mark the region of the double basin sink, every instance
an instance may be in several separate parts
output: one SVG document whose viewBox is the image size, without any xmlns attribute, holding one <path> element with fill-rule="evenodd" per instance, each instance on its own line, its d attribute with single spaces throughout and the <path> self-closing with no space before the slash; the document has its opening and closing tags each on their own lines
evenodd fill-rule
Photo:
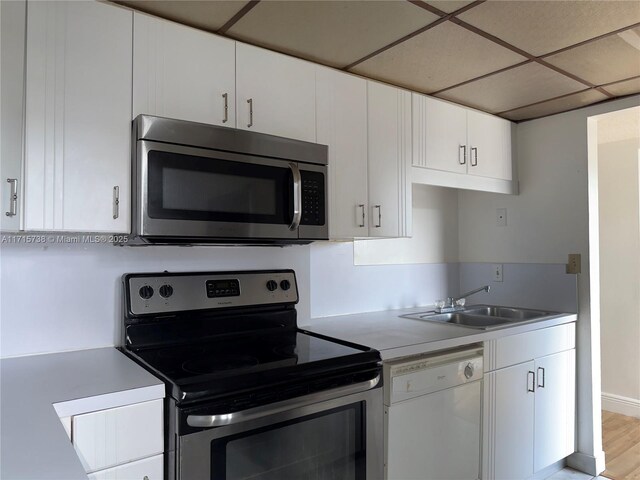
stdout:
<svg viewBox="0 0 640 480">
<path fill-rule="evenodd" d="M 401 316 L 406 318 L 436 322 L 484 330 L 504 327 L 517 324 L 544 320 L 564 314 L 561 313 L 530 309 L 485 305 L 473 305 L 457 311 L 448 313 L 438 313 L 434 311 L 415 313 Z"/>
</svg>

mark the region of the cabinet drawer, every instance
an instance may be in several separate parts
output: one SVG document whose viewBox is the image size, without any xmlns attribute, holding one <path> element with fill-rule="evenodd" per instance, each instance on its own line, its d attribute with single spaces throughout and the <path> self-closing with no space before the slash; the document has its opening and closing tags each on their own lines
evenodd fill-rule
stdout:
<svg viewBox="0 0 640 480">
<path fill-rule="evenodd" d="M 72 436 L 74 447 L 87 472 L 92 472 L 158 454 L 163 453 L 163 399 L 150 401 L 107 410 L 94 412 L 73 417 Z"/>
<path fill-rule="evenodd" d="M 152 457 L 118 466 L 113 468 L 98 471 L 88 475 L 89 480 L 163 480 L 163 454 Z"/>
<path fill-rule="evenodd" d="M 490 341 L 485 343 L 485 363 L 488 371 L 502 368 L 570 349 L 575 348 L 575 322 L 548 328 L 505 337 Z"/>
</svg>

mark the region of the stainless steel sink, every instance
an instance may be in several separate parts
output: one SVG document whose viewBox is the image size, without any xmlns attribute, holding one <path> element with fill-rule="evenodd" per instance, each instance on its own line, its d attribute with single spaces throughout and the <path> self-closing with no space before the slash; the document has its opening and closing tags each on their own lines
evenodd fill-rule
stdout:
<svg viewBox="0 0 640 480">
<path fill-rule="evenodd" d="M 508 326 L 517 323 L 526 323 L 551 318 L 562 314 L 561 313 L 530 309 L 485 305 L 469 306 L 460 311 L 449 313 L 438 313 L 434 311 L 414 313 L 401 316 L 406 318 L 443 323 L 483 330 Z"/>
</svg>

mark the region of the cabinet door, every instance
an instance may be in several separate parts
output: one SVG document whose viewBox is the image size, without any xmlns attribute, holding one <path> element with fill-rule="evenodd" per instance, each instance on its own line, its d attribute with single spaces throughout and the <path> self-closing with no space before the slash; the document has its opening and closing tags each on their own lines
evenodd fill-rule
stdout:
<svg viewBox="0 0 640 480">
<path fill-rule="evenodd" d="M 524 479 L 532 476 L 534 469 L 534 406 L 535 402 L 534 383 L 534 362 L 532 361 L 485 374 L 485 384 L 484 391 L 485 401 L 484 426 L 483 479 Z"/>
<path fill-rule="evenodd" d="M 21 230 L 22 206 L 22 186 L 24 99 L 24 66 L 26 15 L 26 1 L 0 1 L 1 38 L 0 45 L 1 50 L 0 57 L 2 76 L 1 88 L 0 131 L 0 170 L 2 174 L 0 181 L 0 230 L 7 232 L 15 232 Z"/>
<path fill-rule="evenodd" d="M 467 115 L 468 139 L 468 174 L 507 180 L 512 180 L 511 145 L 511 123 L 503 119 L 479 112 L 468 110 Z"/>
<path fill-rule="evenodd" d="M 163 425 L 163 399 L 151 401 L 74 416 L 72 423 L 72 435 L 74 447 L 86 471 L 92 472 L 162 453 L 164 448 Z"/>
<path fill-rule="evenodd" d="M 538 471 L 566 457 L 575 451 L 574 439 L 575 431 L 575 350 L 569 350 L 535 360 L 536 374 L 535 429 L 534 468 Z"/>
<path fill-rule="evenodd" d="M 237 128 L 265 133 L 290 138 L 312 142 L 316 142 L 315 87 L 315 68 L 314 64 L 245 44 L 237 43 L 236 50 Z"/>
<path fill-rule="evenodd" d="M 317 117 L 317 143 L 328 145 L 329 173 L 328 183 L 329 197 L 329 234 L 331 239 L 341 239 L 368 236 L 367 195 L 367 84 L 366 80 L 319 66 L 316 73 L 317 93 L 316 111 Z"/>
<path fill-rule="evenodd" d="M 368 176 L 369 198 L 369 237 L 398 237 L 408 235 L 410 225 L 409 216 L 411 209 L 411 185 L 408 174 L 411 158 L 411 96 L 410 92 L 375 82 L 368 81 Z"/>
<path fill-rule="evenodd" d="M 133 115 L 146 114 L 210 124 L 235 127 L 235 42 L 218 36 L 164 20 L 134 12 L 133 95 Z"/>
<path fill-rule="evenodd" d="M 469 155 L 467 143 L 467 111 L 462 107 L 412 92 L 413 140 L 413 165 L 415 166 L 457 173 L 466 174 Z"/>
<path fill-rule="evenodd" d="M 128 232 L 130 227 L 130 165 L 132 50 L 132 12 L 99 2 L 28 2 L 27 45 L 25 186 L 25 229 L 97 232 Z"/>
<path fill-rule="evenodd" d="M 144 480 L 161 480 L 164 478 L 163 473 L 163 455 L 158 455 L 144 459 L 124 464 L 116 467 L 95 472 L 88 475 L 88 480 Z"/>
</svg>

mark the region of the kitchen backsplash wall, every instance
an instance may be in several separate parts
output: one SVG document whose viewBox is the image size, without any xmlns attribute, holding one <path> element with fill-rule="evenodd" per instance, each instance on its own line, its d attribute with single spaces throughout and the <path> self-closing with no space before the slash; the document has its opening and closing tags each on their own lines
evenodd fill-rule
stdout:
<svg viewBox="0 0 640 480">
<path fill-rule="evenodd" d="M 475 263 L 449 263 L 355 266 L 352 242 L 326 243 L 280 248 L 234 247 L 116 247 L 109 245 L 3 245 L 0 251 L 0 285 L 2 301 L 0 307 L 0 357 L 118 345 L 120 340 L 121 308 L 121 275 L 128 272 L 189 271 L 292 268 L 296 271 L 300 293 L 298 313 L 301 324 L 309 318 L 418 306 L 431 306 L 435 300 L 486 284 L 492 285 L 492 291 L 470 299 L 474 303 L 483 302 L 566 311 L 576 311 L 576 276 L 564 274 L 564 265 L 504 264 L 503 283 L 492 282 L 491 264 Z"/>
<path fill-rule="evenodd" d="M 510 263 L 502 264 L 502 282 L 493 281 L 494 264 L 484 263 L 460 263 L 460 289 L 462 293 L 478 288 L 484 285 L 490 285 L 491 289 L 488 293 L 481 292 L 472 296 L 467 300 L 467 304 L 492 304 L 549 310 L 563 312 L 577 313 L 577 276 L 565 273 L 565 264 L 522 264 Z"/>
<path fill-rule="evenodd" d="M 311 246 L 311 317 L 322 317 L 433 304 L 434 299 L 457 293 L 459 280 L 458 267 L 457 263 L 412 264 L 392 265 L 354 265 L 354 243 L 319 243 Z"/>
<path fill-rule="evenodd" d="M 31 245 L 2 245 L 0 249 L 1 274 L 0 279 L 1 301 L 0 312 L 0 354 L 3 357 L 48 352 L 102 347 L 119 343 L 122 317 L 121 296 L 121 274 L 131 272 L 239 270 L 289 268 L 296 270 L 300 293 L 299 314 L 307 317 L 309 313 L 309 246 L 273 247 L 117 247 L 110 245 L 66 245 L 54 244 L 43 247 Z"/>
</svg>

